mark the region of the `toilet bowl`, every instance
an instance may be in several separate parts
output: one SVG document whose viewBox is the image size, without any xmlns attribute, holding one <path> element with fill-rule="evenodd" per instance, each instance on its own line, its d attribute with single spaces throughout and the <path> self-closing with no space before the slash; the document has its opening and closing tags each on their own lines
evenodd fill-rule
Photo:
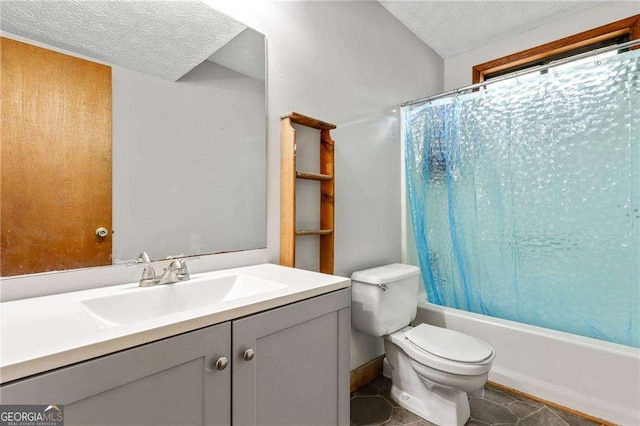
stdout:
<svg viewBox="0 0 640 426">
<path fill-rule="evenodd" d="M 440 425 L 464 425 L 469 418 L 470 411 L 467 393 L 481 388 L 485 385 L 495 354 L 491 346 L 480 340 L 456 331 L 424 324 L 413 327 L 408 325 L 415 319 L 417 308 L 417 296 L 419 281 L 419 269 L 413 266 L 400 264 L 394 264 L 356 272 L 352 276 L 352 323 L 355 329 L 369 335 L 383 337 L 387 362 L 390 366 L 392 385 L 391 396 L 402 407 L 433 423 Z"/>
<path fill-rule="evenodd" d="M 469 417 L 470 411 L 467 393 L 481 388 L 485 385 L 495 354 L 488 344 L 461 333 L 424 324 L 414 327 L 407 327 L 384 338 L 386 356 L 391 367 L 392 397 L 404 408 L 434 423 L 441 425 L 464 425 Z M 460 354 L 450 353 L 445 357 L 434 354 L 431 345 L 423 348 L 408 338 L 407 333 L 440 330 L 451 333 L 455 340 L 471 339 L 468 344 L 474 349 L 467 348 L 465 356 L 458 356 L 466 361 L 454 359 Z M 464 346 L 449 346 L 460 349 Z M 445 340 L 440 346 L 448 345 Z"/>
</svg>

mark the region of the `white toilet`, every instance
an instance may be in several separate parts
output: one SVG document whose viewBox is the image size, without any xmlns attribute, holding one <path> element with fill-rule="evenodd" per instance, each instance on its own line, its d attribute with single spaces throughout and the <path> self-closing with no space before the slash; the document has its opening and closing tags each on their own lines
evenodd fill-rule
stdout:
<svg viewBox="0 0 640 426">
<path fill-rule="evenodd" d="M 373 336 L 383 336 L 387 361 L 391 367 L 392 390 L 391 395 L 399 405 L 431 422 L 444 426 L 464 425 L 470 414 L 467 392 L 482 388 L 485 384 L 495 355 L 492 347 L 480 340 L 456 331 L 424 324 L 414 327 L 408 326 L 416 317 L 420 271 L 417 267 L 403 264 L 393 264 L 352 273 L 352 326 L 360 332 Z"/>
</svg>

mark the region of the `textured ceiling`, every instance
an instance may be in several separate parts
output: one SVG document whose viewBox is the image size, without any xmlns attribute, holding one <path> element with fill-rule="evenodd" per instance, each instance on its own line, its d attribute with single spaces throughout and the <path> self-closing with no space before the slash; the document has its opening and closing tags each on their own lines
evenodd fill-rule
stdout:
<svg viewBox="0 0 640 426">
<path fill-rule="evenodd" d="M 1 0 L 0 5 L 1 27 L 3 31 L 100 60 L 174 81 L 205 60 L 221 47 L 245 29 L 244 25 L 198 1 L 141 1 L 107 0 L 96 1 L 76 0 L 63 1 L 41 0 L 21 1 Z"/>
<path fill-rule="evenodd" d="M 422 40 L 444 58 L 451 57 L 520 32 L 525 31 L 594 6 L 598 4 L 598 0 L 566 1 L 549 0 L 539 1 L 512 0 L 508 1 L 437 1 L 427 0 L 423 1 L 381 0 L 383 6 Z"/>
</svg>

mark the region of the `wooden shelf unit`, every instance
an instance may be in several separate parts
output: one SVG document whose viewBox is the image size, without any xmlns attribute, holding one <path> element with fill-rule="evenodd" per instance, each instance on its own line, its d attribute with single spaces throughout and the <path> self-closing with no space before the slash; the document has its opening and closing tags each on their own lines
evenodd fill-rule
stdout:
<svg viewBox="0 0 640 426">
<path fill-rule="evenodd" d="M 335 125 L 300 114 L 293 112 L 281 116 L 281 238 L 280 263 L 285 266 L 295 267 L 296 236 L 319 236 L 320 251 L 319 272 L 332 274 L 334 269 L 334 212 L 335 208 L 334 197 L 334 143 L 329 132 L 337 127 Z M 296 179 L 306 179 L 320 182 L 320 230 L 296 230 Z M 296 132 L 292 123 L 320 130 L 320 173 L 309 173 L 296 170 Z"/>
</svg>

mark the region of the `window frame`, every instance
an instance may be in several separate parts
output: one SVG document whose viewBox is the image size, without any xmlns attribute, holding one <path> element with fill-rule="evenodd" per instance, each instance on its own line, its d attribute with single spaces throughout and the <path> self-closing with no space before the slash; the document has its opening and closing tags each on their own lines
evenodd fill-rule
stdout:
<svg viewBox="0 0 640 426">
<path fill-rule="evenodd" d="M 586 47 L 590 45 L 596 45 L 605 41 L 628 35 L 630 41 L 640 39 L 640 14 L 638 14 L 612 23 L 528 49 L 480 64 L 473 67 L 472 74 L 472 83 L 477 84 L 485 81 L 485 76 L 512 68 L 521 68 L 529 64 L 536 63 L 546 58 Z"/>
</svg>

